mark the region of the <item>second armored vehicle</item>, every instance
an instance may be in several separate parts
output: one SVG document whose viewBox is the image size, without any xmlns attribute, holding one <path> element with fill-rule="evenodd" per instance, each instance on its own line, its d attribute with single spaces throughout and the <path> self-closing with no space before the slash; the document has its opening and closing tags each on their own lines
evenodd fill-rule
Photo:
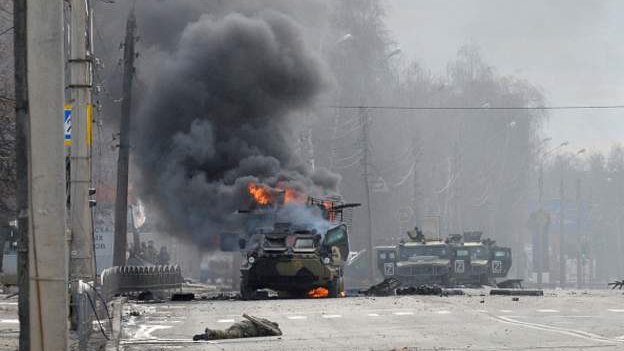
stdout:
<svg viewBox="0 0 624 351">
<path fill-rule="evenodd" d="M 419 229 L 415 227 L 415 231 L 408 231 L 409 241 L 402 241 L 396 246 L 376 247 L 377 266 L 384 278 L 395 278 L 401 281 L 403 286 L 414 286 L 426 284 L 435 284 L 444 286 L 467 285 L 485 285 L 495 283 L 497 278 L 505 278 L 511 266 L 511 252 L 509 248 L 496 246 L 494 241 L 489 239 L 481 240 L 481 232 L 467 232 L 463 235 L 451 235 L 448 239 L 442 240 L 438 238 L 426 238 Z"/>
</svg>

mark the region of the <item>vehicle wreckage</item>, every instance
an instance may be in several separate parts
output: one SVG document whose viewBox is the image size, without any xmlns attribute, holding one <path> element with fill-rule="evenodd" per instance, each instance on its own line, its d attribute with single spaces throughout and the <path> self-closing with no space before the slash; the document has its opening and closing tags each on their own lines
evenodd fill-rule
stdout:
<svg viewBox="0 0 624 351">
<path fill-rule="evenodd" d="M 352 209 L 361 204 L 345 203 L 336 198 L 327 198 L 321 199 L 267 188 L 259 188 L 255 185 L 249 188 L 255 202 L 250 210 L 246 211 L 248 227 L 246 234 L 239 241 L 239 247 L 243 256 L 241 270 L 240 290 L 242 299 L 253 299 L 258 289 L 268 289 L 276 291 L 281 297 L 338 297 L 344 295 L 343 269 L 347 261 L 349 253 L 349 229 Z"/>
</svg>

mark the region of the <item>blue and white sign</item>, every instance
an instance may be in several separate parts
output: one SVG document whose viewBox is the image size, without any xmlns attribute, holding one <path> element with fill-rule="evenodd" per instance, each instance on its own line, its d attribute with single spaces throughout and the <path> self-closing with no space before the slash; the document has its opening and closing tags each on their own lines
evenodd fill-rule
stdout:
<svg viewBox="0 0 624 351">
<path fill-rule="evenodd" d="M 64 144 L 68 146 L 70 146 L 72 142 L 71 137 L 71 120 L 72 106 L 68 104 L 67 103 L 64 107 Z"/>
</svg>

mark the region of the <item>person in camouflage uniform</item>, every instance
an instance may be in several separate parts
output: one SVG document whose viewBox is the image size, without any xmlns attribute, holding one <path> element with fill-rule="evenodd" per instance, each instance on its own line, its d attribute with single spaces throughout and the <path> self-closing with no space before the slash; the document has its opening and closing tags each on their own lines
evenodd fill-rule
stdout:
<svg viewBox="0 0 624 351">
<path fill-rule="evenodd" d="M 245 320 L 236 323 L 224 330 L 219 330 L 206 328 L 204 334 L 198 334 L 193 337 L 193 341 L 242 338 L 268 336 L 277 336 L 282 335 L 278 323 L 272 322 L 266 319 L 250 316 L 243 314 Z"/>
</svg>

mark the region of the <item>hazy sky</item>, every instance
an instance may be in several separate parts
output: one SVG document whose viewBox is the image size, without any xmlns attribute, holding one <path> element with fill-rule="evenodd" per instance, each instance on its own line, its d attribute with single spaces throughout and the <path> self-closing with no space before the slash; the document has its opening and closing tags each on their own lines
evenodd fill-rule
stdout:
<svg viewBox="0 0 624 351">
<path fill-rule="evenodd" d="M 387 23 L 392 35 L 408 59 L 416 59 L 434 72 L 444 72 L 447 62 L 454 58 L 458 47 L 467 43 L 474 43 L 481 47 L 484 58 L 502 74 L 526 79 L 543 90 L 548 105 L 624 104 L 624 1 L 619 0 L 419 0 L 385 0 L 389 6 Z M 554 111 L 544 129 L 544 135 L 553 137 L 553 144 L 570 141 L 569 152 L 584 148 L 592 150 L 608 150 L 612 143 L 624 143 L 624 110 L 583 110 L 579 111 Z"/>
</svg>

